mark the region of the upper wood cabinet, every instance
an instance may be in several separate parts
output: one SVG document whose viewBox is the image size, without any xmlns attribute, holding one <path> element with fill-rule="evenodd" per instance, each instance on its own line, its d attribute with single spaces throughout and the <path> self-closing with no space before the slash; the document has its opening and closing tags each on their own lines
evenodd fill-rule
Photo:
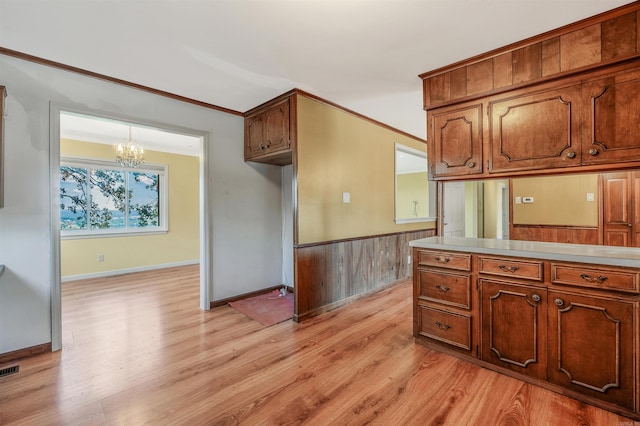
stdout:
<svg viewBox="0 0 640 426">
<path fill-rule="evenodd" d="M 429 159 L 431 163 L 430 169 L 432 176 L 459 176 L 476 175 L 482 173 L 482 159 L 483 138 L 482 127 L 482 104 L 473 105 L 442 109 L 428 115 L 428 120 L 431 124 L 432 134 L 430 138 L 430 150 L 433 154 Z"/>
<path fill-rule="evenodd" d="M 543 173 L 574 167 L 589 172 L 608 169 L 614 164 L 624 167 L 637 167 L 640 163 L 640 60 L 626 64 L 566 78 L 550 83 L 535 85 L 456 105 L 451 105 L 427 111 L 427 122 L 430 127 L 429 140 L 431 153 L 429 157 L 431 178 L 440 180 Z M 483 152 L 486 159 L 483 164 Z"/>
<path fill-rule="evenodd" d="M 583 136 L 583 164 L 592 164 L 631 161 L 640 161 L 640 68 L 630 69 L 593 81 L 587 82 L 583 85 L 584 101 L 587 107 L 584 115 Z"/>
<path fill-rule="evenodd" d="M 292 140 L 295 136 L 295 94 L 290 96 L 281 97 L 248 112 L 245 116 L 245 161 L 252 161 L 278 165 L 286 165 L 292 163 Z"/>
<path fill-rule="evenodd" d="M 491 155 L 491 172 L 515 171 L 537 169 L 545 169 L 580 165 L 580 85 L 571 86 L 532 94 L 525 93 L 488 102 Z"/>
</svg>

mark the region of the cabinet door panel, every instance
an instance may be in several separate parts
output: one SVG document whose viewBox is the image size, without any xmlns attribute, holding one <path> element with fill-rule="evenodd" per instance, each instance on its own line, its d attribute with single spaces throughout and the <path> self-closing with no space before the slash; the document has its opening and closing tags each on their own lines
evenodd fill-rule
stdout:
<svg viewBox="0 0 640 426">
<path fill-rule="evenodd" d="M 249 158 L 262 154 L 262 146 L 264 134 L 264 124 L 263 115 L 260 114 L 252 117 L 248 117 L 245 121 L 245 136 L 246 140 L 245 145 L 245 158 Z"/>
<path fill-rule="evenodd" d="M 274 151 L 289 147 L 289 99 L 287 99 L 282 102 L 274 106 L 265 112 L 265 150 Z"/>
<path fill-rule="evenodd" d="M 634 397 L 633 314 L 634 308 L 633 304 L 612 300 L 580 296 L 559 292 L 549 292 L 549 381 L 591 396 L 623 406 L 630 409 L 634 408 Z"/>
<path fill-rule="evenodd" d="M 547 313 L 546 302 L 546 290 L 535 288 L 485 280 L 481 280 L 482 326 L 482 359 L 503 367 L 542 379 L 546 379 L 546 317 Z"/>
<path fill-rule="evenodd" d="M 580 90 L 578 85 L 530 95 L 524 95 L 506 99 L 502 99 L 489 102 L 491 155 L 491 172 L 514 171 L 576 166 L 580 165 L 580 125 L 579 110 L 576 106 L 580 99 Z"/>
<path fill-rule="evenodd" d="M 448 109 L 444 111 L 437 111 L 432 114 L 433 148 L 434 156 L 428 158 L 433 161 L 431 171 L 434 177 L 443 176 L 451 176 L 470 175 L 482 173 L 482 105 L 477 105 L 455 109 Z"/>
<path fill-rule="evenodd" d="M 585 114 L 585 140 L 583 146 L 583 164 L 593 164 L 624 161 L 640 161 L 640 70 L 634 70 L 618 74 L 615 76 L 585 84 L 584 89 L 588 110 Z"/>
</svg>

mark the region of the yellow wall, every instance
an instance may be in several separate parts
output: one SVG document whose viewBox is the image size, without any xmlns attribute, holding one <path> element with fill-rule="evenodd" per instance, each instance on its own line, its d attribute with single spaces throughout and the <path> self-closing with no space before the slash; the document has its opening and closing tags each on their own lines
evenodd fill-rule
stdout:
<svg viewBox="0 0 640 426">
<path fill-rule="evenodd" d="M 598 174 L 592 174 L 588 175 L 569 175 L 513 179 L 513 193 L 511 194 L 513 206 L 513 224 L 565 225 L 598 227 Z M 515 196 L 526 197 L 534 197 L 534 202 L 530 204 L 514 204 Z M 592 202 L 586 201 L 586 193 L 593 193 L 595 198 Z"/>
<path fill-rule="evenodd" d="M 408 219 L 429 217 L 428 192 L 427 171 L 423 172 L 399 174 L 397 177 L 396 216 L 399 219 Z M 417 200 L 417 206 L 413 203 Z"/>
<path fill-rule="evenodd" d="M 145 151 L 146 162 L 153 164 L 168 164 L 169 232 L 165 234 L 142 236 L 97 238 L 89 239 L 65 239 L 61 241 L 61 274 L 63 278 L 76 275 L 97 274 L 104 272 L 143 267 L 195 261 L 199 260 L 199 158 L 153 151 Z M 61 140 L 61 156 L 105 159 L 112 160 L 114 153 L 113 147 L 108 145 L 66 140 Z M 97 262 L 99 253 L 104 255 L 104 262 Z"/>
<path fill-rule="evenodd" d="M 395 142 L 424 151 L 427 146 L 423 143 L 307 97 L 297 96 L 298 136 L 298 167 L 297 171 L 298 197 L 298 243 L 302 244 L 420 229 L 436 226 L 434 222 L 396 225 L 394 221 Z M 342 192 L 349 192 L 352 200 L 348 205 L 342 202 Z"/>
</svg>

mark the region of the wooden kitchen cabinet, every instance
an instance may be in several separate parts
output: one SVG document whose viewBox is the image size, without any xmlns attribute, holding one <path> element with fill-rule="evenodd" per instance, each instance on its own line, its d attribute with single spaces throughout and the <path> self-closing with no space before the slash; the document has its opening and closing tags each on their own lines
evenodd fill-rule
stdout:
<svg viewBox="0 0 640 426">
<path fill-rule="evenodd" d="M 640 269 L 632 266 L 640 254 L 632 249 L 590 246 L 589 263 L 563 260 L 542 251 L 542 257 L 536 257 L 535 247 L 547 250 L 545 243 L 508 241 L 500 242 L 462 238 L 434 237 L 429 239 L 428 247 L 447 246 L 446 251 L 413 244 L 414 272 L 414 336 L 417 342 L 433 348 L 443 350 L 496 371 L 513 376 L 598 406 L 640 419 L 639 397 L 640 373 L 636 367 L 640 362 Z M 600 263 L 613 250 L 627 253 L 631 262 L 628 266 Z M 488 248 L 480 252 L 477 247 L 485 244 Z M 524 252 L 530 252 L 530 257 L 523 257 Z M 514 251 L 520 252 L 517 256 L 509 254 Z M 461 250 L 452 249 L 458 243 Z"/>
<path fill-rule="evenodd" d="M 582 296 L 570 292 L 550 291 L 548 295 L 549 303 L 549 325 L 548 329 L 549 349 L 549 381 L 575 391 L 634 410 L 634 370 L 634 304 L 606 297 Z"/>
<path fill-rule="evenodd" d="M 471 255 L 441 251 L 414 251 L 414 261 L 413 273 L 415 278 L 414 283 L 414 334 L 420 336 L 443 343 L 455 350 L 460 350 L 473 356 L 476 343 L 476 338 L 473 329 L 475 322 L 472 318 L 472 294 Z"/>
<path fill-rule="evenodd" d="M 532 94 L 527 90 L 488 102 L 490 134 L 491 173 L 510 171 L 536 170 L 580 166 L 581 154 L 580 110 L 581 98 L 580 85 L 573 85 Z"/>
<path fill-rule="evenodd" d="M 295 101 L 295 95 L 280 98 L 249 111 L 245 116 L 245 161 L 252 161 L 278 165 L 286 165 L 292 162 L 292 141 L 295 131 L 295 108 L 291 108 Z"/>
<path fill-rule="evenodd" d="M 481 279 L 480 281 L 482 312 L 482 347 L 481 358 L 499 366 L 541 379 L 545 379 L 547 374 L 546 350 L 547 292 L 545 288 L 538 288 L 524 285 Z"/>
<path fill-rule="evenodd" d="M 431 166 L 430 170 L 433 177 L 458 176 L 471 176 L 483 173 L 483 152 L 482 107 L 481 103 L 450 108 L 445 108 L 429 114 L 427 120 L 431 123 L 430 150 L 432 154 L 429 158 Z"/>
<path fill-rule="evenodd" d="M 583 83 L 583 100 L 585 107 L 583 126 L 582 163 L 588 165 L 606 163 L 615 163 L 633 160 L 640 161 L 640 68 L 633 68 L 629 70 L 619 71 L 609 76 Z"/>
</svg>

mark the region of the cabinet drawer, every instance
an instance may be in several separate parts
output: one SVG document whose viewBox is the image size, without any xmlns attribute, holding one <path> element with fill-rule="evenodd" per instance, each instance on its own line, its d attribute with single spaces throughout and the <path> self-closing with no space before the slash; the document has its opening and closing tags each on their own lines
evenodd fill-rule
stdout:
<svg viewBox="0 0 640 426">
<path fill-rule="evenodd" d="M 418 266 L 434 266 L 451 269 L 469 271 L 471 267 L 471 254 L 466 254 L 436 251 L 428 251 L 420 250 L 418 253 Z"/>
<path fill-rule="evenodd" d="M 455 346 L 468 350 L 471 349 L 471 317 L 463 315 L 442 311 L 424 306 L 418 306 L 420 323 L 418 329 L 420 335 L 427 337 Z"/>
<path fill-rule="evenodd" d="M 479 273 L 519 278 L 539 281 L 543 281 L 543 263 L 540 261 L 530 261 L 508 258 L 479 257 Z"/>
<path fill-rule="evenodd" d="M 580 265 L 570 265 L 551 263 L 551 280 L 553 284 L 560 284 L 584 287 L 608 289 L 613 289 L 633 293 L 639 293 L 639 273 L 631 270 L 618 269 L 614 268 L 592 267 Z"/>
<path fill-rule="evenodd" d="M 471 276 L 467 274 L 459 274 L 428 270 L 419 270 L 419 277 L 418 298 L 444 304 L 470 309 L 470 300 Z"/>
</svg>

